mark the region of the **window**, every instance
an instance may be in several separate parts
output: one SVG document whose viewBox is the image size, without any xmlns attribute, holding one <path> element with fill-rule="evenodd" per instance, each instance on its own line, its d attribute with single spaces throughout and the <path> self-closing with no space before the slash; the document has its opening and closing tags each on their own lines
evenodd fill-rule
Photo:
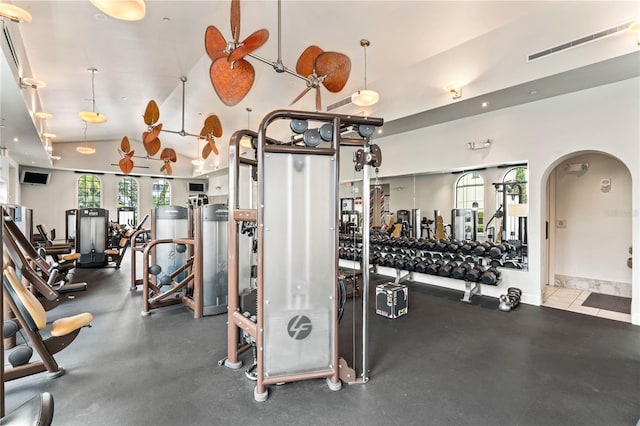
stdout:
<svg viewBox="0 0 640 426">
<path fill-rule="evenodd" d="M 118 213 L 118 224 L 129 224 L 134 227 L 137 223 L 138 197 L 138 185 L 136 179 L 129 177 L 123 177 L 118 183 L 117 205 Z"/>
<path fill-rule="evenodd" d="M 153 182 L 152 193 L 152 204 L 153 208 L 161 206 L 166 206 L 171 204 L 171 188 L 168 180 L 164 179 L 158 179 Z"/>
<path fill-rule="evenodd" d="M 82 175 L 78 180 L 78 192 L 77 190 L 78 197 L 78 208 L 100 208 L 101 204 L 101 182 L 96 176 L 90 175 Z"/>
<path fill-rule="evenodd" d="M 505 204 L 503 211 L 507 213 L 503 226 L 504 233 L 504 237 L 509 240 L 518 240 L 524 237 L 519 234 L 525 231 L 520 224 L 520 216 L 516 216 L 517 213 L 509 206 L 520 204 L 528 204 L 528 183 L 528 169 L 524 166 L 510 168 L 505 174 L 502 180 L 504 185 L 499 190 L 496 198 L 496 202 L 498 206 Z M 503 191 L 506 191 L 506 197 L 504 197 Z"/>
<path fill-rule="evenodd" d="M 479 234 L 484 232 L 484 180 L 476 170 L 462 175 L 456 183 L 456 208 L 461 209 L 477 209 L 477 233 Z"/>
</svg>

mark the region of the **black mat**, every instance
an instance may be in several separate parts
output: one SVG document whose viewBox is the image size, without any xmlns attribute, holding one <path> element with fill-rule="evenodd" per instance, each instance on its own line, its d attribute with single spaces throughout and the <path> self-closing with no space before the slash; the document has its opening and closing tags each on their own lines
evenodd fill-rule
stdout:
<svg viewBox="0 0 640 426">
<path fill-rule="evenodd" d="M 627 314 L 631 314 L 631 298 L 595 293 L 591 293 L 582 304 L 582 306 L 590 307 Z"/>
</svg>

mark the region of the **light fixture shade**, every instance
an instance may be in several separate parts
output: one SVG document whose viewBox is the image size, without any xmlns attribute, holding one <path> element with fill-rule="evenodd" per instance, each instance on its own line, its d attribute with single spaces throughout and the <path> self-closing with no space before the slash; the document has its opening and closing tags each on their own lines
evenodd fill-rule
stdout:
<svg viewBox="0 0 640 426">
<path fill-rule="evenodd" d="M 76 151 L 81 154 L 88 155 L 94 154 L 96 150 L 94 149 L 96 148 L 89 147 L 85 145 L 81 146 L 76 147 Z"/>
<path fill-rule="evenodd" d="M 45 120 L 53 118 L 53 116 L 52 114 L 40 111 L 39 111 L 35 113 L 35 116 L 36 118 Z"/>
<path fill-rule="evenodd" d="M 79 113 L 79 117 L 84 121 L 88 123 L 97 124 L 105 123 L 107 121 L 107 117 L 103 114 L 97 113 L 98 112 L 87 111 L 83 111 Z"/>
<path fill-rule="evenodd" d="M 0 4 L 0 16 L 7 18 L 15 22 L 31 22 L 32 18 L 31 14 L 24 9 L 14 5 L 2 2 Z"/>
<path fill-rule="evenodd" d="M 640 19 L 639 19 L 635 21 L 628 27 L 628 30 L 631 32 L 640 32 Z"/>
<path fill-rule="evenodd" d="M 352 95 L 351 98 L 352 103 L 358 106 L 369 106 L 373 105 L 377 103 L 379 99 L 379 94 L 372 90 L 359 90 Z"/>
<path fill-rule="evenodd" d="M 102 12 L 114 18 L 129 21 L 135 21 L 142 20 L 145 16 L 146 9 L 144 0 L 90 0 L 91 3 Z"/>
</svg>

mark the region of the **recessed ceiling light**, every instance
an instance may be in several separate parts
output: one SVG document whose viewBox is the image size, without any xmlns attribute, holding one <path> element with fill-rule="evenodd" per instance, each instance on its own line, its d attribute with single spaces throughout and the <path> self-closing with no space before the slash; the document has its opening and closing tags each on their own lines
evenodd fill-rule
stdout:
<svg viewBox="0 0 640 426">
<path fill-rule="evenodd" d="M 16 137 L 14 137 L 13 140 L 13 142 L 17 142 L 20 140 Z"/>
<path fill-rule="evenodd" d="M 537 90 L 531 90 L 529 93 L 529 95 L 533 95 L 537 94 Z"/>
<path fill-rule="evenodd" d="M 163 17 L 162 21 L 163 20 L 165 22 L 170 22 L 171 19 L 168 17 Z"/>
<path fill-rule="evenodd" d="M 488 106 L 488 102 L 482 102 L 481 106 L 484 108 L 486 108 Z"/>
<path fill-rule="evenodd" d="M 43 132 L 45 133 L 42 133 L 42 136 L 46 138 L 54 139 L 58 136 L 56 134 L 47 132 Z"/>
<path fill-rule="evenodd" d="M 382 134 L 383 130 L 381 128 L 379 129 L 378 130 L 378 134 Z"/>
</svg>

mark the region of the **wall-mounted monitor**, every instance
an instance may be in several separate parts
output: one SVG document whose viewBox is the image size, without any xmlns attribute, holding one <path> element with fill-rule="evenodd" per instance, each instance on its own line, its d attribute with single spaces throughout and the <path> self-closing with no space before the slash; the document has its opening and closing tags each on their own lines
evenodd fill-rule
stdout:
<svg viewBox="0 0 640 426">
<path fill-rule="evenodd" d="M 191 192 L 206 192 L 207 188 L 207 184 L 203 182 L 188 182 L 188 191 Z"/>
<path fill-rule="evenodd" d="M 49 183 L 51 177 L 51 173 L 47 172 L 32 170 L 28 170 L 24 169 L 26 170 L 21 170 L 20 175 L 20 184 L 40 184 L 44 185 Z"/>
</svg>

